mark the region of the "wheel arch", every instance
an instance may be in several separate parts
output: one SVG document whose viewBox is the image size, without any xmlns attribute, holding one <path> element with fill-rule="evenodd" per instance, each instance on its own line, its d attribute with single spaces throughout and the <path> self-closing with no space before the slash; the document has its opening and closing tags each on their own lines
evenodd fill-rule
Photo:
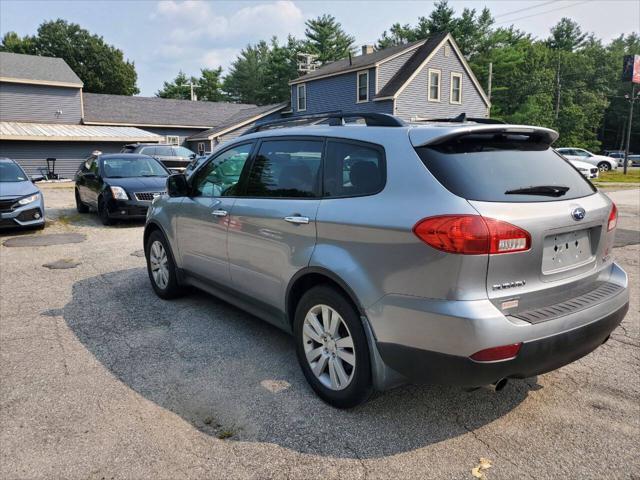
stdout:
<svg viewBox="0 0 640 480">
<path fill-rule="evenodd" d="M 343 292 L 361 317 L 365 317 L 365 311 L 354 292 L 345 281 L 336 274 L 327 269 L 320 267 L 307 267 L 296 273 L 291 279 L 287 288 L 285 299 L 285 312 L 290 328 L 292 328 L 297 304 L 300 299 L 305 292 L 317 285 L 324 284 L 332 285 Z"/>
</svg>

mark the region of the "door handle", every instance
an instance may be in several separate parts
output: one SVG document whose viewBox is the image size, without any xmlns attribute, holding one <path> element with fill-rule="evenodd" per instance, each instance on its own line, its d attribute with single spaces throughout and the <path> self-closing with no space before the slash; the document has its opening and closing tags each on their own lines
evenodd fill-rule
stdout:
<svg viewBox="0 0 640 480">
<path fill-rule="evenodd" d="M 286 221 L 293 224 L 307 224 L 309 223 L 309 219 L 308 217 L 298 216 L 288 216 L 283 219 Z"/>
<path fill-rule="evenodd" d="M 220 217 L 226 217 L 228 214 L 229 213 L 225 210 L 214 210 L 211 212 L 213 216 Z"/>
</svg>

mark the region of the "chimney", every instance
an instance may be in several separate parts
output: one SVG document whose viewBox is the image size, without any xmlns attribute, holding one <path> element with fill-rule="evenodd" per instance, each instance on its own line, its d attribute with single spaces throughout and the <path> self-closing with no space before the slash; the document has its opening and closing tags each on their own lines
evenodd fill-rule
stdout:
<svg viewBox="0 0 640 480">
<path fill-rule="evenodd" d="M 370 54 L 374 52 L 374 46 L 369 44 L 366 44 L 362 46 L 362 55 L 366 55 Z"/>
</svg>

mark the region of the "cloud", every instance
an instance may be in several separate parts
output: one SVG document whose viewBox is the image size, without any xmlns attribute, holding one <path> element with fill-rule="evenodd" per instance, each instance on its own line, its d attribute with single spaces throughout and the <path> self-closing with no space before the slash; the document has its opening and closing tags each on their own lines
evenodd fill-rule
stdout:
<svg viewBox="0 0 640 480">
<path fill-rule="evenodd" d="M 301 10 L 290 0 L 282 0 L 243 7 L 228 15 L 219 14 L 214 11 L 210 3 L 188 0 L 184 1 L 168 0 L 159 1 L 151 18 L 165 23 L 169 28 L 168 38 L 177 43 L 192 43 L 205 40 L 224 40 L 229 41 L 243 39 L 244 42 L 270 38 L 274 35 L 286 38 L 287 34 L 300 35 L 304 29 L 304 16 Z"/>
<path fill-rule="evenodd" d="M 221 65 L 225 69 L 230 65 L 239 53 L 239 49 L 233 48 L 223 48 L 221 49 L 211 49 L 206 51 L 200 58 L 200 62 L 203 68 L 216 68 Z"/>
</svg>

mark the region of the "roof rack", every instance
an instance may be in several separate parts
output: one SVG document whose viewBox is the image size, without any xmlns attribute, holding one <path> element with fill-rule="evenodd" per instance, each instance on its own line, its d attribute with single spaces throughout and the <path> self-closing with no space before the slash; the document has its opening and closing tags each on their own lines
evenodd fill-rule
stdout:
<svg viewBox="0 0 640 480">
<path fill-rule="evenodd" d="M 506 124 L 506 122 L 497 119 L 485 118 L 477 118 L 467 117 L 466 113 L 462 113 L 456 117 L 452 118 L 444 118 L 422 119 L 416 121 L 421 122 L 439 122 L 460 123 L 471 122 L 483 124 Z"/>
<path fill-rule="evenodd" d="M 258 123 L 251 128 L 245 131 L 242 135 L 246 135 L 252 133 L 275 128 L 282 128 L 290 126 L 316 124 L 327 121 L 330 126 L 340 126 L 346 124 L 345 119 L 359 118 L 364 120 L 367 126 L 392 127 L 399 127 L 407 125 L 404 121 L 390 114 L 376 113 L 353 113 L 331 112 L 329 113 L 303 115 Z"/>
</svg>

